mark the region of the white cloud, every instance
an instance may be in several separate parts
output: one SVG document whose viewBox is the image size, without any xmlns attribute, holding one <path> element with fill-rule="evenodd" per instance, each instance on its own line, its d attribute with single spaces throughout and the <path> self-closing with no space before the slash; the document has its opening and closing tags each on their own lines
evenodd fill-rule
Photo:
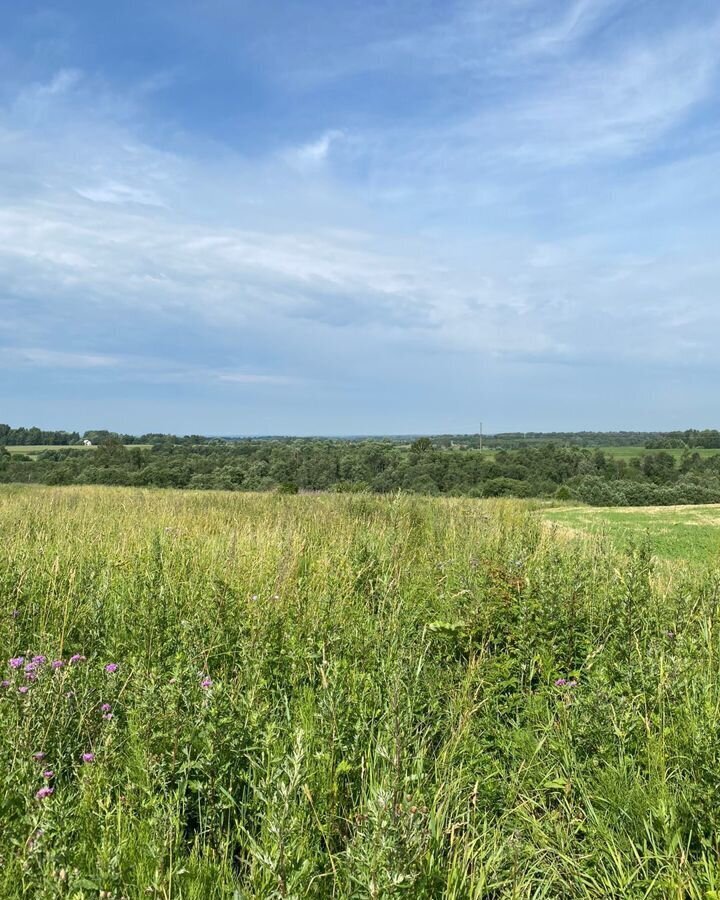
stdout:
<svg viewBox="0 0 720 900">
<path fill-rule="evenodd" d="M 518 157 L 545 161 L 553 165 L 568 164 L 592 157 L 625 156 L 649 146 L 667 131 L 683 120 L 689 111 L 709 96 L 720 64 L 720 28 L 715 24 L 710 28 L 682 32 L 651 44 L 637 44 L 599 62 L 580 62 L 549 80 L 535 95 L 510 106 L 499 118 L 497 128 L 509 143 L 515 137 Z"/>
<path fill-rule="evenodd" d="M 164 205 L 161 199 L 152 191 L 112 181 L 110 181 L 95 187 L 76 188 L 76 192 L 81 196 L 94 202 L 119 204 L 126 203 L 134 203 L 151 206 L 160 206 Z"/>
<path fill-rule="evenodd" d="M 558 53 L 565 51 L 568 45 L 582 40 L 590 34 L 613 12 L 621 6 L 622 0 L 575 0 L 556 21 L 540 26 L 521 37 L 511 47 L 511 55 Z"/>
<path fill-rule="evenodd" d="M 39 347 L 5 347 L 0 354 L 0 364 L 5 367 L 26 366 L 31 367 L 71 369 L 92 369 L 114 367 L 118 365 L 118 358 L 109 355 L 92 353 L 76 353 Z"/>
<path fill-rule="evenodd" d="M 219 381 L 229 383 L 252 385 L 286 385 L 294 383 L 297 379 L 282 375 L 243 373 L 221 373 L 217 376 Z"/>
<path fill-rule="evenodd" d="M 82 77 L 82 72 L 77 69 L 60 69 L 46 85 L 40 85 L 37 89 L 39 93 L 45 93 L 52 96 L 64 94 L 71 90 L 74 86 L 78 84 Z"/>
<path fill-rule="evenodd" d="M 343 139 L 345 135 L 342 130 L 332 129 L 325 132 L 316 139 L 286 151 L 283 155 L 289 164 L 300 169 L 311 168 L 316 168 L 324 164 L 327 160 L 334 144 Z"/>
</svg>

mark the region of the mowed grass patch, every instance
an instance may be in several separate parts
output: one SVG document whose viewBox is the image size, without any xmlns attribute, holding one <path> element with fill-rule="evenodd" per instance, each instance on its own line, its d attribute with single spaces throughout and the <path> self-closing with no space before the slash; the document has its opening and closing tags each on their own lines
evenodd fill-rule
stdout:
<svg viewBox="0 0 720 900">
<path fill-rule="evenodd" d="M 665 450 L 651 449 L 639 446 L 604 446 L 597 448 L 605 454 L 615 459 L 620 459 L 628 461 L 631 459 L 640 457 L 647 454 L 653 454 L 661 452 L 670 454 L 676 461 L 682 458 L 683 454 L 687 452 L 696 453 L 702 458 L 707 458 L 719 454 L 720 450 L 704 448 L 685 450 L 681 448 L 674 448 Z"/>
<path fill-rule="evenodd" d="M 10 454 L 24 454 L 30 456 L 36 456 L 45 451 L 75 450 L 80 451 L 91 451 L 96 450 L 98 445 L 87 446 L 82 444 L 74 444 L 72 445 L 10 445 L 5 448 Z M 128 449 L 136 448 L 143 449 L 148 449 L 152 446 L 149 444 L 128 444 L 124 446 Z"/>
<path fill-rule="evenodd" d="M 567 507 L 542 511 L 544 521 L 581 533 L 606 535 L 621 548 L 632 541 L 647 539 L 653 551 L 658 557 L 669 560 L 686 560 L 693 563 L 714 565 L 720 562 L 720 505 L 715 505 L 701 506 L 639 507 Z"/>
<path fill-rule="evenodd" d="M 12 486 L 0 490 L 0 897 L 325 898 L 529 898 L 712 897 L 720 888 L 717 711 L 720 704 L 720 632 L 717 573 L 690 571 L 658 590 L 651 557 L 642 547 L 621 553 L 608 539 L 566 541 L 544 527 L 539 510 L 524 502 L 367 495 L 291 496 L 88 487 L 56 488 Z"/>
</svg>

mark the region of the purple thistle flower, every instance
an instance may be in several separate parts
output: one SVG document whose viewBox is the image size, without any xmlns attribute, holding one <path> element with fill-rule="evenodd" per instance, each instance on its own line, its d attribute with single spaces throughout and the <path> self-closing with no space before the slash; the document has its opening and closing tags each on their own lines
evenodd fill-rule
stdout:
<svg viewBox="0 0 720 900">
<path fill-rule="evenodd" d="M 44 786 L 37 791 L 35 795 L 36 799 L 43 800 L 51 796 L 54 792 L 54 788 L 48 786 Z"/>
<path fill-rule="evenodd" d="M 21 694 L 27 694 L 30 688 L 26 685 L 22 685 L 18 688 L 18 692 Z"/>
<path fill-rule="evenodd" d="M 204 678 L 201 682 L 201 686 L 205 689 L 212 687 L 213 683 L 212 679 L 209 676 Z"/>
<path fill-rule="evenodd" d="M 82 762 L 86 764 L 90 764 L 95 762 L 95 754 L 92 752 L 86 752 L 82 754 Z"/>
<path fill-rule="evenodd" d="M 81 654 L 75 654 L 69 658 L 69 662 L 73 665 L 82 662 L 86 661 L 86 657 Z"/>
<path fill-rule="evenodd" d="M 37 664 L 33 662 L 30 662 L 25 665 L 24 670 L 26 674 L 34 673 L 37 668 Z"/>
<path fill-rule="evenodd" d="M 553 684 L 557 687 L 561 687 L 566 685 L 567 684 L 567 680 L 563 678 L 558 678 Z"/>
<path fill-rule="evenodd" d="M 65 665 L 64 660 L 60 659 L 56 659 L 51 662 L 51 668 L 56 669 L 62 668 Z"/>
<path fill-rule="evenodd" d="M 55 774 L 52 770 L 48 769 L 45 769 L 42 774 L 44 779 L 49 780 L 53 778 L 54 778 Z"/>
<path fill-rule="evenodd" d="M 10 667 L 14 669 L 18 669 L 22 667 L 24 663 L 24 657 L 20 656 L 13 658 L 9 659 L 9 663 Z"/>
<path fill-rule="evenodd" d="M 43 655 L 37 655 L 32 657 L 32 663 L 36 665 L 36 666 L 40 666 L 44 665 L 47 661 L 47 657 Z"/>
<path fill-rule="evenodd" d="M 0 687 L 5 688 L 7 688 L 11 686 L 11 682 L 9 680 L 5 679 L 0 682 Z"/>
<path fill-rule="evenodd" d="M 111 674 L 117 671 L 118 667 L 119 667 L 117 663 L 109 663 L 104 667 L 106 672 L 110 674 Z"/>
<path fill-rule="evenodd" d="M 100 708 L 102 712 L 106 713 L 111 711 L 111 705 L 108 703 L 103 703 Z"/>
<path fill-rule="evenodd" d="M 34 671 L 30 671 L 25 673 L 25 677 L 27 681 L 33 682 L 37 680 L 37 675 Z"/>
<path fill-rule="evenodd" d="M 114 718 L 114 714 L 112 712 L 108 712 L 103 714 L 102 718 L 109 721 L 113 719 Z"/>
<path fill-rule="evenodd" d="M 31 755 L 34 761 L 39 762 L 43 761 L 46 757 L 46 753 L 41 751 L 38 751 Z"/>
</svg>

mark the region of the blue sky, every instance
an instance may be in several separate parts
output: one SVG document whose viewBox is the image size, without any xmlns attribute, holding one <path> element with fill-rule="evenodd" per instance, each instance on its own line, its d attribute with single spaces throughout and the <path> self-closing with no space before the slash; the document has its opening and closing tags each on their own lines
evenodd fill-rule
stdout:
<svg viewBox="0 0 720 900">
<path fill-rule="evenodd" d="M 650 0 L 332 0 L 137 0 L 5 3 L 0 32 L 0 421 L 38 426 L 215 433 L 318 434 L 473 432 L 482 418 L 486 431 L 718 426 L 716 388 L 720 374 L 720 11 L 715 2 Z"/>
</svg>

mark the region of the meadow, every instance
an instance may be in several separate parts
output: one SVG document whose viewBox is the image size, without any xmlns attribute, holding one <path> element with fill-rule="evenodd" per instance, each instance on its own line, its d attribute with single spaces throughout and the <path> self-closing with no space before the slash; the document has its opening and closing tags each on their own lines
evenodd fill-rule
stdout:
<svg viewBox="0 0 720 900">
<path fill-rule="evenodd" d="M 646 454 L 657 453 L 662 452 L 659 450 L 650 450 L 642 446 L 603 446 L 597 448 L 613 459 L 629 461 L 634 458 L 639 458 Z M 707 459 L 718 455 L 720 451 L 713 448 L 693 448 L 688 451 L 681 448 L 672 448 L 661 451 L 670 455 L 677 461 L 681 459 L 684 453 L 688 452 L 693 453 L 697 453 L 700 458 Z"/>
<path fill-rule="evenodd" d="M 716 898 L 720 889 L 720 744 L 716 738 L 720 696 L 720 576 L 710 560 L 676 568 L 672 577 L 657 577 L 652 535 L 594 533 L 572 540 L 546 520 L 573 510 L 545 510 L 521 501 L 361 495 L 300 495 L 10 485 L 0 487 L 0 638 L 4 671 L 0 691 L 0 892 L 2 898 L 454 898 Z"/>
<path fill-rule="evenodd" d="M 648 540 L 656 558 L 674 563 L 687 562 L 700 565 L 720 563 L 720 504 L 666 507 L 614 507 L 610 508 L 567 505 L 542 511 L 545 521 L 560 528 L 565 534 L 572 533 L 583 536 L 592 535 L 605 536 L 618 546 L 622 547 L 632 541 Z"/>
<path fill-rule="evenodd" d="M 97 450 L 97 445 L 88 446 L 81 444 L 65 444 L 51 445 L 47 444 L 39 445 L 10 445 L 5 448 L 10 454 L 16 454 L 26 455 L 33 458 L 44 452 L 48 451 L 52 452 L 69 450 L 78 451 L 93 451 Z M 151 444 L 134 444 L 130 445 L 125 445 L 127 450 L 135 447 L 142 449 L 146 449 L 150 448 Z"/>
</svg>

